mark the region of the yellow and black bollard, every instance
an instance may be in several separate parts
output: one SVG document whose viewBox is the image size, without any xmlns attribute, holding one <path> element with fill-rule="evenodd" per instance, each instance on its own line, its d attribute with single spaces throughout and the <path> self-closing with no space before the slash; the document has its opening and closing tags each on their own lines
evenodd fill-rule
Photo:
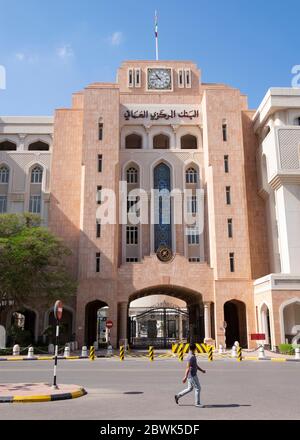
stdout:
<svg viewBox="0 0 300 440">
<path fill-rule="evenodd" d="M 91 361 L 95 361 L 95 348 L 96 347 L 92 346 L 90 348 L 89 358 Z"/>
<path fill-rule="evenodd" d="M 210 346 L 208 348 L 208 359 L 211 363 L 213 360 L 213 348 L 214 347 Z"/>
<path fill-rule="evenodd" d="M 154 348 L 155 347 L 151 346 L 149 348 L 149 358 L 152 363 L 154 360 Z"/>
<path fill-rule="evenodd" d="M 184 345 L 182 344 L 180 344 L 178 351 L 178 357 L 180 362 L 183 362 L 184 354 Z"/>
<path fill-rule="evenodd" d="M 242 349 L 240 346 L 237 348 L 237 352 L 238 356 L 237 358 L 238 362 L 241 362 L 242 360 Z"/>
<path fill-rule="evenodd" d="M 122 346 L 120 348 L 120 361 L 121 361 L 123 362 L 125 358 L 125 348 L 126 347 Z"/>
</svg>

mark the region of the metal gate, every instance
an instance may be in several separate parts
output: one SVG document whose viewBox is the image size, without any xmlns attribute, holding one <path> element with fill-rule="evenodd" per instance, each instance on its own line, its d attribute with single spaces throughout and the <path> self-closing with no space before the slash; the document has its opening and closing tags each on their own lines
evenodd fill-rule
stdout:
<svg viewBox="0 0 300 440">
<path fill-rule="evenodd" d="M 178 308 L 161 307 L 157 308 L 152 308 L 130 317 L 130 343 L 133 348 L 148 348 L 150 345 L 159 348 L 166 349 L 171 347 L 173 343 L 178 342 L 178 340 L 182 340 L 182 342 L 187 342 L 189 338 L 189 315 L 187 311 Z"/>
</svg>

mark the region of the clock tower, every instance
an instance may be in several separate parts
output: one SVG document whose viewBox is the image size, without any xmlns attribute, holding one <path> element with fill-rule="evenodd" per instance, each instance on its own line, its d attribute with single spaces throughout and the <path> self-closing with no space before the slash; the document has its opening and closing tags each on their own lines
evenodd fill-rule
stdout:
<svg viewBox="0 0 300 440">
<path fill-rule="evenodd" d="M 118 82 L 120 85 L 120 91 L 134 95 L 147 93 L 155 95 L 162 93 L 167 96 L 171 94 L 190 95 L 194 96 L 199 94 L 199 86 L 201 83 L 201 72 L 195 64 L 189 61 L 128 61 L 122 64 L 118 74 Z"/>
</svg>

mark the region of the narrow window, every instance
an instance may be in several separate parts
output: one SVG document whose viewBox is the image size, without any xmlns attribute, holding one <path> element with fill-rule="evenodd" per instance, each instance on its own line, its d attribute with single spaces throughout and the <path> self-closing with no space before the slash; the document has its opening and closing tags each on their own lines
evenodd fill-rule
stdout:
<svg viewBox="0 0 300 440">
<path fill-rule="evenodd" d="M 128 196 L 127 201 L 127 212 L 137 212 L 137 207 L 135 206 L 138 202 L 139 201 L 139 197 L 135 196 Z"/>
<path fill-rule="evenodd" d="M 41 196 L 35 195 L 34 196 L 30 196 L 29 207 L 29 211 L 30 213 L 39 214 L 41 213 Z"/>
<path fill-rule="evenodd" d="M 129 69 L 128 74 L 128 85 L 131 89 L 134 86 L 133 71 L 132 69 Z"/>
<path fill-rule="evenodd" d="M 197 171 L 193 168 L 189 168 L 186 172 L 186 183 L 189 184 L 196 184 L 198 181 L 198 175 Z"/>
<path fill-rule="evenodd" d="M 102 141 L 103 139 L 104 125 L 103 123 L 99 123 L 99 128 L 98 126 L 99 130 L 99 141 Z"/>
<path fill-rule="evenodd" d="M 229 157 L 230 156 L 226 155 L 224 157 L 224 165 L 225 173 L 229 173 Z"/>
<path fill-rule="evenodd" d="M 228 139 L 227 127 L 227 123 L 225 122 L 223 122 L 222 128 L 223 136 L 223 140 L 225 143 Z"/>
<path fill-rule="evenodd" d="M 98 220 L 96 222 L 96 236 L 97 238 L 101 238 L 101 222 L 102 221 Z"/>
<path fill-rule="evenodd" d="M 138 227 L 127 226 L 127 232 L 126 237 L 127 235 L 126 241 L 127 239 L 127 245 L 137 245 L 138 243 Z"/>
<path fill-rule="evenodd" d="M 230 261 L 230 270 L 232 273 L 235 272 L 235 255 L 234 253 L 230 253 L 229 255 Z"/>
<path fill-rule="evenodd" d="M 43 175 L 43 171 L 41 167 L 38 166 L 34 168 L 31 173 L 31 183 L 37 184 L 41 184 L 42 183 Z"/>
<path fill-rule="evenodd" d="M 193 263 L 197 263 L 201 262 L 201 261 L 200 257 L 191 257 L 190 259 L 189 257 L 189 262 Z"/>
<path fill-rule="evenodd" d="M 180 69 L 178 72 L 178 84 L 179 88 L 183 88 L 184 86 L 184 75 L 183 70 Z"/>
<path fill-rule="evenodd" d="M 135 69 L 135 87 L 141 87 L 141 70 L 139 69 Z"/>
<path fill-rule="evenodd" d="M 103 163 L 103 157 L 102 155 L 98 155 L 98 172 L 101 173 L 102 173 Z"/>
<path fill-rule="evenodd" d="M 232 187 L 228 186 L 226 188 L 226 201 L 227 205 L 231 205 L 231 188 Z"/>
<path fill-rule="evenodd" d="M 7 196 L 0 195 L 0 214 L 3 214 L 7 212 Z"/>
<path fill-rule="evenodd" d="M 199 233 L 197 228 L 190 227 L 189 229 L 188 227 L 188 244 L 191 245 L 196 245 L 200 243 L 200 238 Z"/>
<path fill-rule="evenodd" d="M 9 182 L 9 168 L 5 166 L 1 166 L 0 169 L 0 184 L 8 184 Z"/>
<path fill-rule="evenodd" d="M 228 219 L 228 236 L 229 238 L 233 238 L 233 221 L 232 219 Z"/>
<path fill-rule="evenodd" d="M 127 170 L 127 183 L 130 184 L 137 184 L 138 182 L 138 172 L 136 168 L 132 167 Z"/>
<path fill-rule="evenodd" d="M 101 194 L 102 190 L 102 186 L 97 186 L 97 204 L 100 205 L 101 205 L 102 201 L 102 196 Z"/>
<path fill-rule="evenodd" d="M 186 69 L 185 72 L 185 84 L 186 88 L 191 88 L 191 73 L 190 69 Z"/>
<path fill-rule="evenodd" d="M 96 253 L 96 272 L 99 273 L 100 273 L 100 267 L 101 253 Z"/>
<path fill-rule="evenodd" d="M 195 196 L 191 196 L 187 198 L 187 212 L 189 213 L 196 214 L 197 212 L 197 197 Z"/>
</svg>

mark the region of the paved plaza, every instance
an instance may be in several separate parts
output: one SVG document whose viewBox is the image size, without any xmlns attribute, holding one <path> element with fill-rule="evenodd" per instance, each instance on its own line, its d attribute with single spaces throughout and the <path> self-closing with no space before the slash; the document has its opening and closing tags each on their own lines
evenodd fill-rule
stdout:
<svg viewBox="0 0 300 440">
<path fill-rule="evenodd" d="M 79 420 L 189 420 L 220 420 L 261 419 L 268 420 L 300 418 L 300 387 L 299 378 L 300 364 L 295 362 L 245 361 L 241 363 L 230 359 L 210 363 L 206 360 L 199 359 L 200 366 L 208 371 L 199 375 L 202 386 L 202 401 L 204 408 L 193 407 L 194 396 L 192 394 L 182 399 L 178 407 L 174 401 L 174 394 L 185 387 L 181 382 L 186 364 L 180 364 L 177 359 L 160 359 L 152 363 L 142 358 L 130 358 L 122 363 L 117 359 L 112 359 L 98 359 L 94 362 L 86 360 L 60 361 L 58 369 L 58 383 L 79 385 L 85 388 L 88 394 L 78 399 L 58 402 L 15 404 L 1 403 L 0 419 L 22 420 L 33 419 L 61 420 L 66 419 Z M 0 364 L 0 383 L 51 383 L 53 371 L 53 362 L 4 362 Z"/>
</svg>

